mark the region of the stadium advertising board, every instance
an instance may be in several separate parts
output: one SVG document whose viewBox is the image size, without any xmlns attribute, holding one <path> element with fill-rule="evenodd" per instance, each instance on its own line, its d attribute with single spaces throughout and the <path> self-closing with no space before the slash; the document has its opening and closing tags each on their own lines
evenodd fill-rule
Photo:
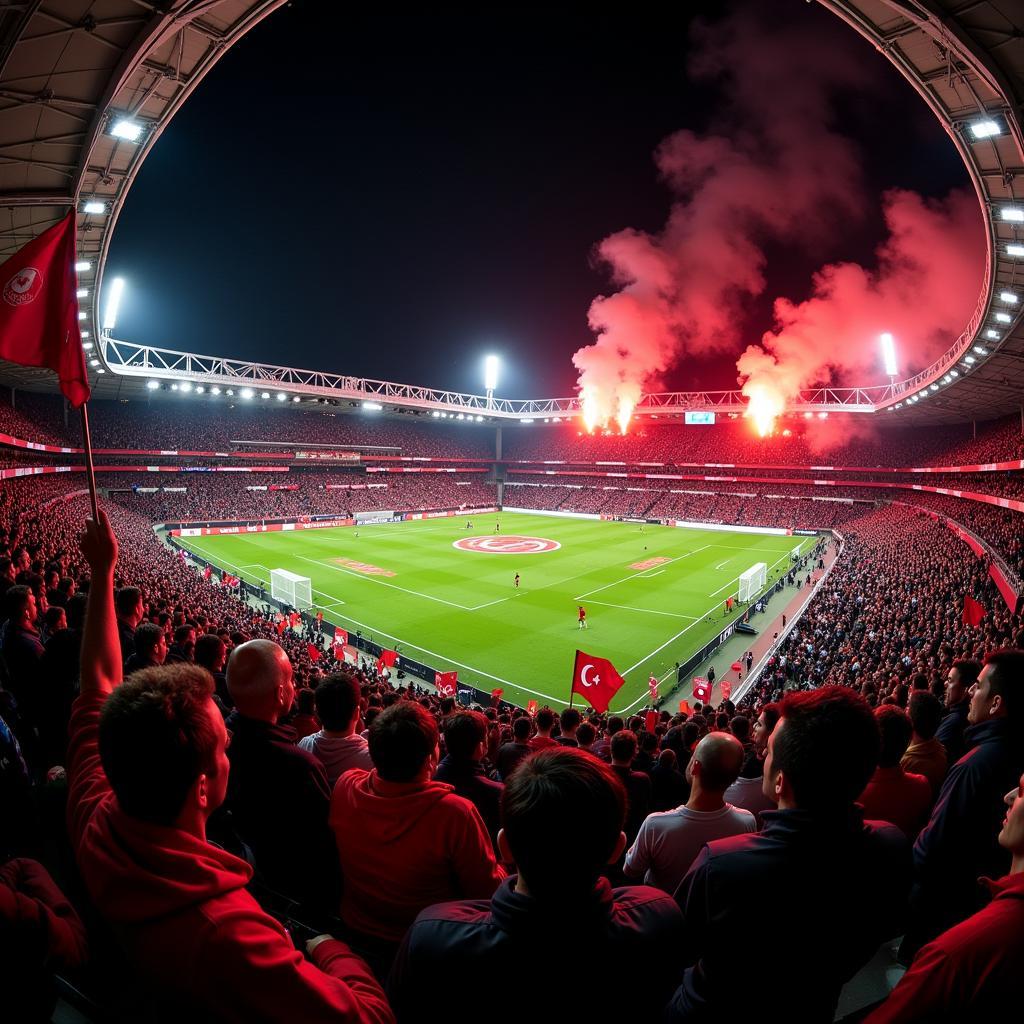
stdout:
<svg viewBox="0 0 1024 1024">
<path fill-rule="evenodd" d="M 684 413 L 684 423 L 690 425 L 713 425 L 716 421 L 716 415 L 714 412 L 700 411 L 689 411 Z"/>
<path fill-rule="evenodd" d="M 297 460 L 324 461 L 355 463 L 360 462 L 361 456 L 360 452 L 351 451 L 321 450 L 296 450 L 293 457 Z"/>
</svg>

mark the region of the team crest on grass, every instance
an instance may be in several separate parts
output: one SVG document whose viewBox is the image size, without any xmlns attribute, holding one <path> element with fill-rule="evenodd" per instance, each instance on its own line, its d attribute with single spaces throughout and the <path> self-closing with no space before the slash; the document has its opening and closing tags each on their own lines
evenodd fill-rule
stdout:
<svg viewBox="0 0 1024 1024">
<path fill-rule="evenodd" d="M 557 550 L 561 547 L 560 543 L 549 539 L 515 535 L 492 535 L 463 538 L 452 543 L 453 547 L 462 550 L 496 554 L 510 554 L 521 555 L 551 552 Z"/>
<path fill-rule="evenodd" d="M 348 569 L 370 575 L 392 577 L 396 575 L 395 572 L 370 564 L 346 558 L 339 558 L 335 560 L 337 564 Z"/>
</svg>

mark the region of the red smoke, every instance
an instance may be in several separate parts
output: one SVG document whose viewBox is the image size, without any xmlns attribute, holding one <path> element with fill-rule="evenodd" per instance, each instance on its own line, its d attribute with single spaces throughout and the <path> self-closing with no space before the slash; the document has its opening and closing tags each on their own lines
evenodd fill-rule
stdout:
<svg viewBox="0 0 1024 1024">
<path fill-rule="evenodd" d="M 660 375 L 682 357 L 739 350 L 739 326 L 745 305 L 765 290 L 766 244 L 777 243 L 808 250 L 839 233 L 850 219 L 863 217 L 868 209 L 857 153 L 850 141 L 832 130 L 832 100 L 837 90 L 855 88 L 870 76 L 880 58 L 870 51 L 829 45 L 830 33 L 814 22 L 780 24 L 772 5 L 756 5 L 712 26 L 695 29 L 691 76 L 722 81 L 727 99 L 726 112 L 714 121 L 714 135 L 680 131 L 665 139 L 654 155 L 659 174 L 675 195 L 668 221 L 656 235 L 628 229 L 602 240 L 597 251 L 619 291 L 593 300 L 588 316 L 597 341 L 574 354 L 581 390 L 596 422 L 606 422 L 659 384 Z M 835 370 L 864 370 L 877 365 L 877 336 L 884 329 L 894 333 L 903 366 L 929 358 L 966 322 L 976 300 L 985 241 L 972 198 L 958 192 L 943 202 L 926 202 L 910 192 L 894 191 L 883 197 L 890 238 L 880 247 L 876 271 L 849 264 L 828 265 L 815 276 L 812 299 L 796 305 L 782 298 L 775 302 L 776 330 L 764 336 L 762 348 L 750 345 L 737 365 L 749 391 L 765 384 L 788 398 L 803 384 L 828 379 Z"/>
</svg>

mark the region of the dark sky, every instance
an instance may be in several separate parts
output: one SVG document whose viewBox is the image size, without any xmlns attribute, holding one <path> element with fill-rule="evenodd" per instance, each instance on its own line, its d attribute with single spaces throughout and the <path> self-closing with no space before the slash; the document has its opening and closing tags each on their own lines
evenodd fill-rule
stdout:
<svg viewBox="0 0 1024 1024">
<path fill-rule="evenodd" d="M 481 391 L 482 356 L 496 350 L 506 363 L 499 394 L 521 398 L 571 394 L 575 376 L 570 355 L 591 339 L 585 316 L 592 298 L 609 288 L 592 250 L 605 235 L 629 226 L 656 232 L 665 221 L 670 198 L 654 173 L 651 155 L 658 142 L 677 128 L 706 129 L 718 99 L 711 86 L 690 84 L 686 75 L 689 20 L 695 12 L 717 17 L 722 2 L 678 4 L 686 13 L 619 8 L 614 15 L 547 11 L 437 12 L 427 16 L 372 13 L 311 0 L 297 0 L 268 19 L 220 62 L 157 142 L 126 201 L 112 244 L 107 277 L 121 273 L 129 281 L 116 335 L 154 345 L 472 391 Z M 936 195 L 968 180 L 955 151 L 924 104 L 882 57 L 824 10 L 803 0 L 771 0 L 783 16 L 819 22 L 824 45 L 849 46 L 864 60 L 866 92 L 845 98 L 840 112 L 843 130 L 863 145 L 868 180 L 879 189 L 899 185 Z M 813 265 L 772 253 L 768 293 L 803 297 Z M 851 226 L 825 258 L 867 259 L 882 233 L 880 217 Z M 729 359 L 680 373 L 678 386 L 731 387 L 736 373 Z M 767 302 L 752 306 L 746 327 L 753 342 L 769 326 Z"/>
</svg>

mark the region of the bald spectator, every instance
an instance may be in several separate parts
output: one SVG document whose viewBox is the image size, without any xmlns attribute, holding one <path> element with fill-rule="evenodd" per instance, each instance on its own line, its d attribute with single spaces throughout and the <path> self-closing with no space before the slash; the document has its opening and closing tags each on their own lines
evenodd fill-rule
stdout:
<svg viewBox="0 0 1024 1024">
<path fill-rule="evenodd" d="M 705 844 L 713 840 L 756 831 L 756 820 L 751 812 L 735 808 L 725 802 L 724 793 L 737 777 L 744 759 L 743 746 L 731 733 L 716 731 L 703 738 L 698 744 L 687 768 L 686 777 L 692 789 L 686 804 L 670 811 L 654 813 L 643 822 L 636 840 L 626 856 L 624 872 L 628 878 L 642 879 L 645 884 L 673 893 Z"/>
<path fill-rule="evenodd" d="M 237 647 L 228 661 L 227 686 L 236 708 L 225 722 L 232 738 L 228 752 L 231 768 L 226 804 L 238 835 L 252 851 L 258 876 L 272 889 L 316 909 L 334 907 L 338 885 L 337 857 L 328 823 L 330 790 L 322 764 L 310 753 L 297 747 L 295 731 L 279 721 L 292 707 L 294 693 L 292 665 L 281 646 L 269 639 L 254 639 Z"/>
<path fill-rule="evenodd" d="M 945 700 L 947 712 L 937 731 L 936 736 L 943 745 L 947 754 L 947 761 L 950 766 L 954 765 L 967 750 L 964 734 L 969 724 L 967 720 L 970 703 L 970 689 L 978 678 L 982 667 L 977 661 L 961 660 L 953 663 L 947 675 L 945 686 Z"/>
<path fill-rule="evenodd" d="M 439 736 L 436 720 L 425 708 L 411 701 L 400 701 L 381 712 L 369 728 L 369 744 L 374 770 L 353 769 L 341 776 L 332 793 L 330 821 L 335 834 L 343 879 L 341 914 L 355 947 L 384 978 L 401 939 L 419 912 L 431 904 L 456 899 L 488 900 L 506 873 L 498 866 L 484 823 L 474 805 L 456 794 L 453 786 L 431 780 L 438 764 Z"/>
<path fill-rule="evenodd" d="M 947 772 L 947 756 L 945 748 L 935 735 L 942 718 L 942 704 L 931 692 L 916 692 L 911 695 L 908 710 L 913 731 L 910 744 L 901 761 L 901 766 L 906 772 L 920 774 L 927 778 L 932 788 L 933 795 L 937 795 Z"/>
<path fill-rule="evenodd" d="M 367 739 L 357 732 L 360 716 L 360 689 L 355 677 L 343 670 L 322 681 L 314 692 L 314 703 L 321 726 L 320 730 L 301 739 L 298 746 L 314 755 L 324 768 L 329 785 L 332 790 L 337 780 L 344 772 L 354 768 L 369 770 L 373 767 Z"/>
<path fill-rule="evenodd" d="M 866 819 L 886 821 L 898 826 L 911 841 L 915 838 L 927 819 L 932 800 L 931 786 L 923 775 L 909 774 L 901 766 L 900 762 L 908 746 L 912 732 L 911 722 L 906 712 L 894 705 L 884 705 L 875 711 L 875 718 L 879 728 L 881 743 L 877 767 L 859 799 Z"/>
</svg>

